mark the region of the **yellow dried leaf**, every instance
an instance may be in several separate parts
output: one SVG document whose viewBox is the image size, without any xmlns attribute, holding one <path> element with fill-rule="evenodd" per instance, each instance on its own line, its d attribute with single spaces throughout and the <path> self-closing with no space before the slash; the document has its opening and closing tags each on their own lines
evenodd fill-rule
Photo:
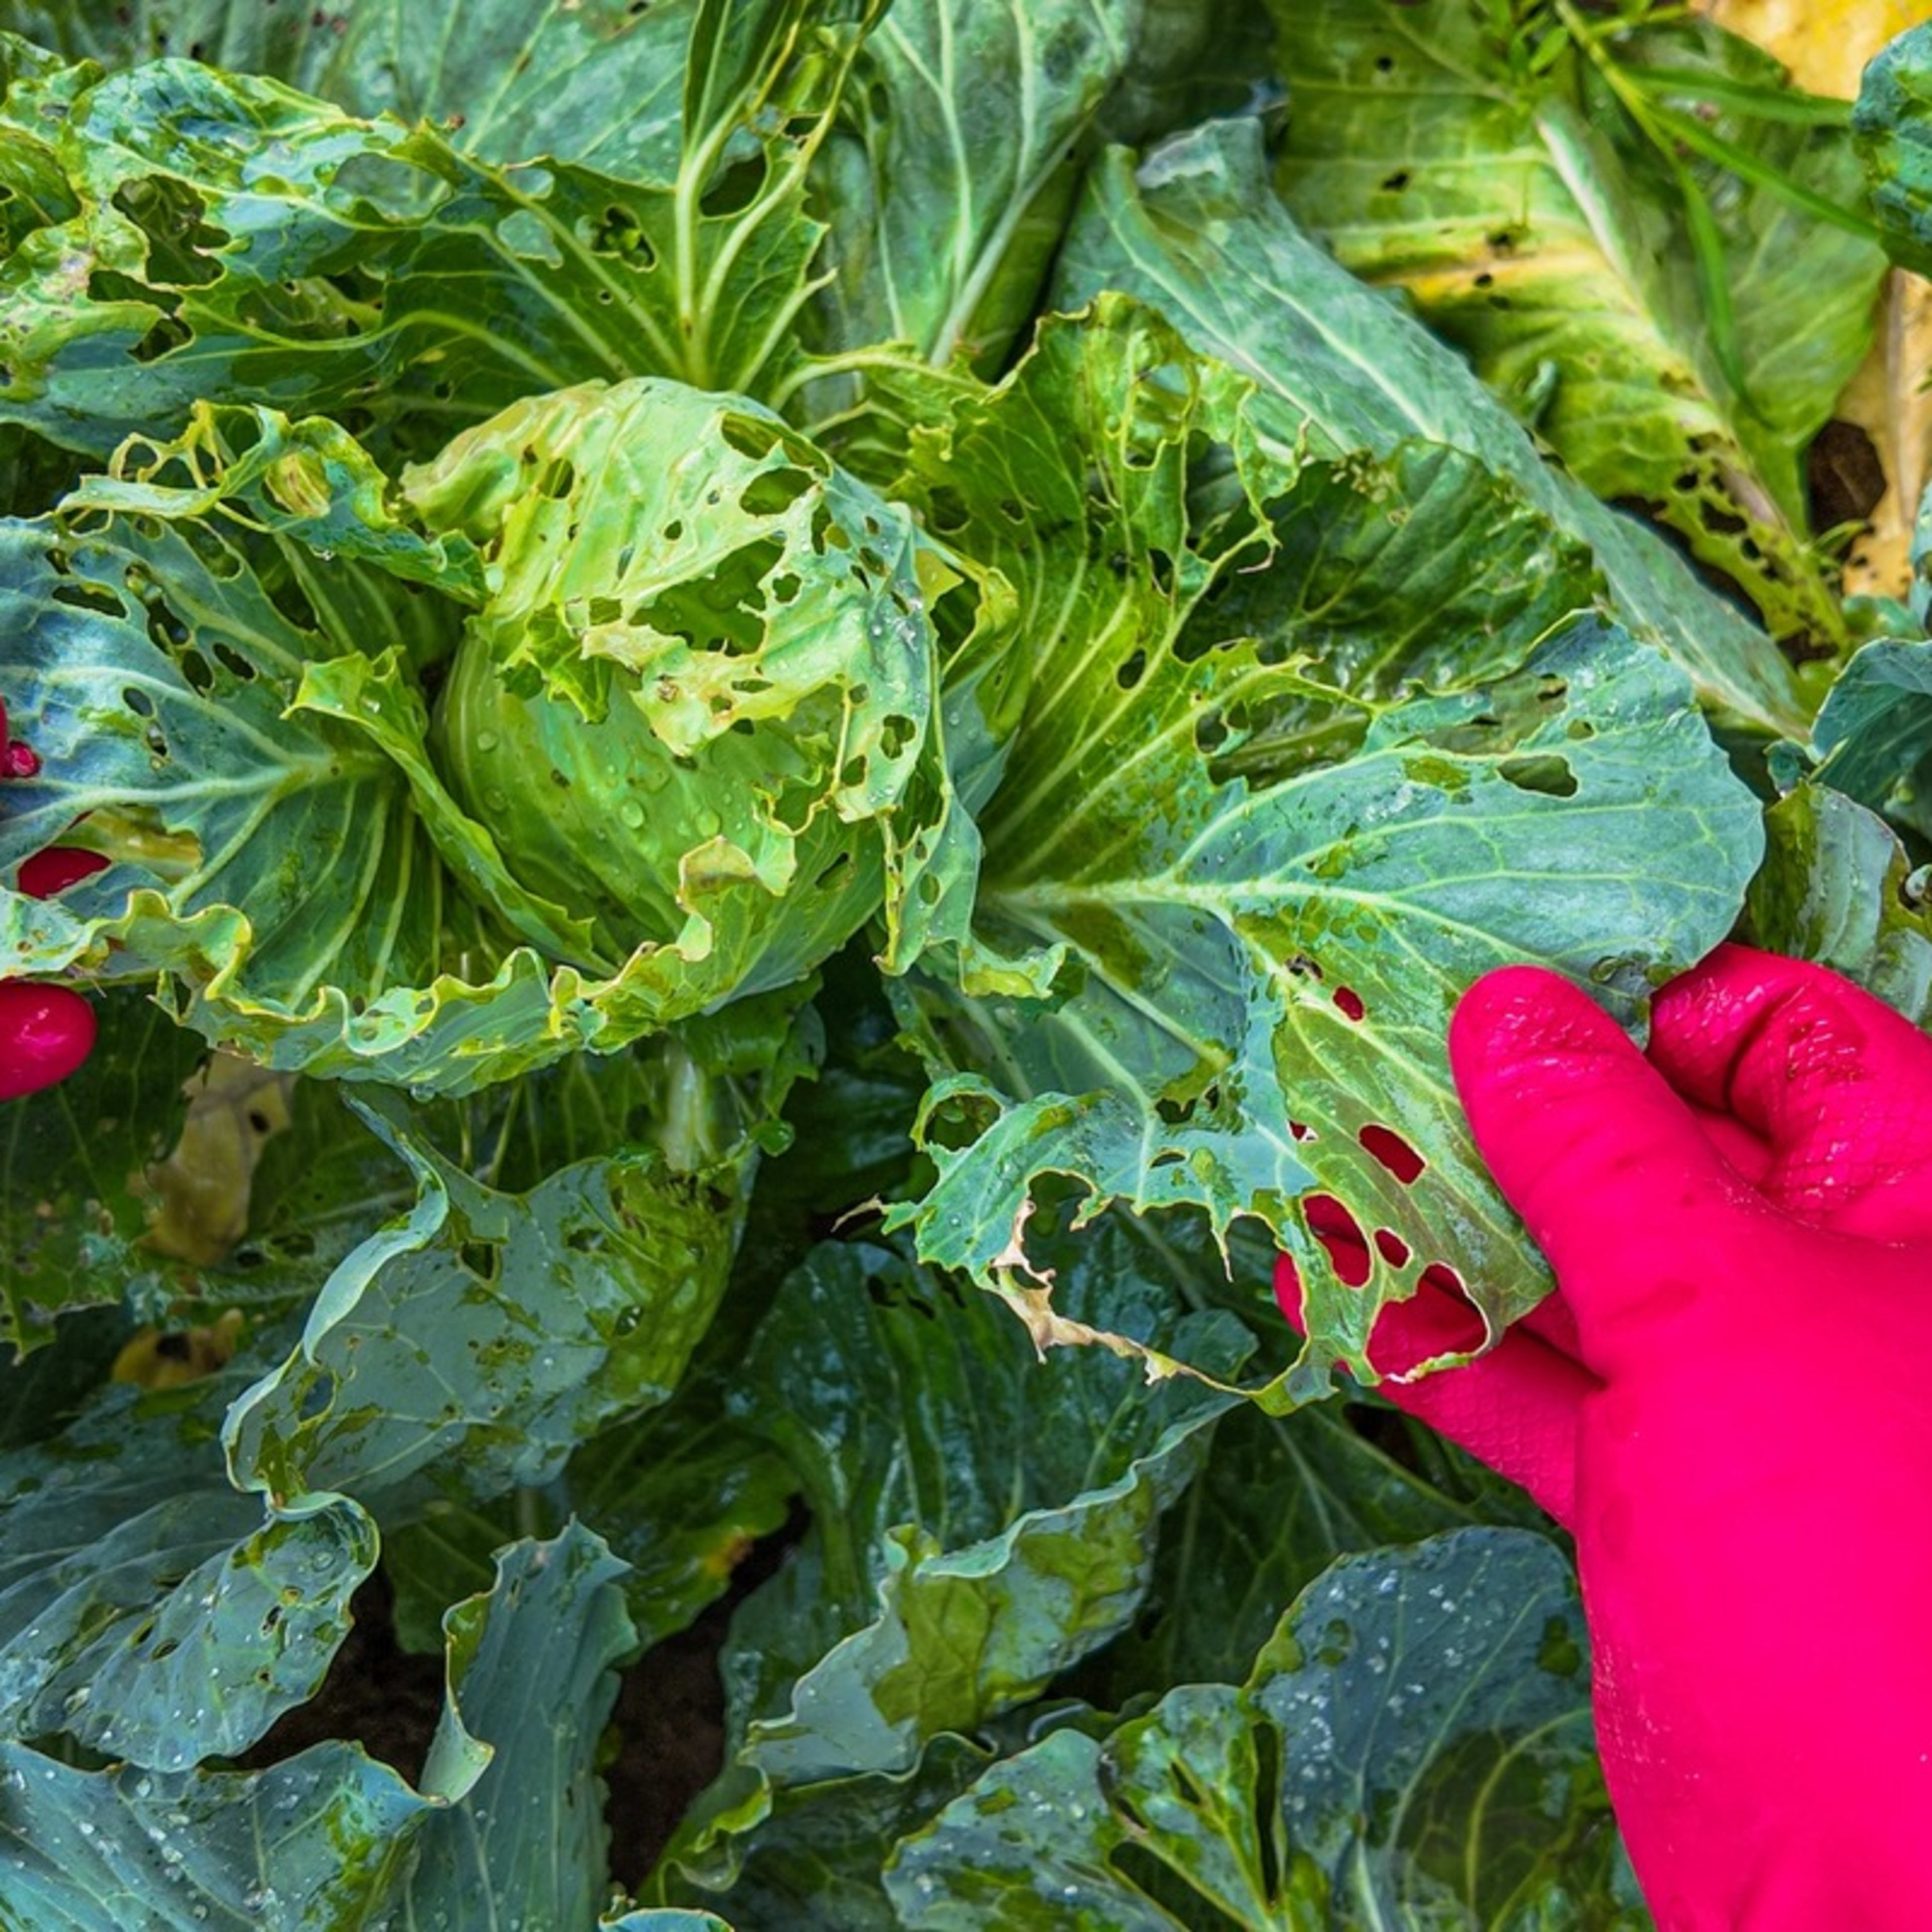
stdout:
<svg viewBox="0 0 1932 1932">
<path fill-rule="evenodd" d="M 1786 65 L 1796 85 L 1809 92 L 1850 100 L 1856 98 L 1863 67 L 1884 45 L 1906 28 L 1932 18 L 1929 0 L 1702 0 L 1698 9 L 1722 27 L 1755 43 Z"/>
</svg>

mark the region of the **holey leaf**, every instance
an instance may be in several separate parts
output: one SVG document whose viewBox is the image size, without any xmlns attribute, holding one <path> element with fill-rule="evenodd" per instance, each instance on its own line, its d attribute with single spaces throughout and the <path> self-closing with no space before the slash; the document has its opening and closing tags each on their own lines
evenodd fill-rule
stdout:
<svg viewBox="0 0 1932 1932">
<path fill-rule="evenodd" d="M 1011 1262 L 1041 1175 L 1070 1178 L 1090 1216 L 1106 1205 L 1204 1209 L 1217 1230 L 1252 1215 L 1293 1253 L 1306 1285 L 1310 1370 L 1344 1359 L 1362 1374 L 1376 1313 L 1438 1263 L 1457 1272 L 1496 1328 L 1543 1294 L 1547 1278 L 1462 1128 L 1443 1046 L 1454 1000 L 1482 971 L 1514 960 L 1540 961 L 1602 989 L 1621 1010 L 1724 937 L 1762 845 L 1757 808 L 1711 742 L 1680 671 L 1594 615 L 1550 622 L 1571 593 L 1564 550 L 1509 488 L 1448 452 L 1290 469 L 1252 434 L 1246 381 L 1193 356 L 1148 311 L 1107 298 L 1082 322 L 1048 328 L 1030 360 L 992 396 L 959 394 L 950 422 L 920 434 L 914 488 L 1014 580 L 1027 610 L 1035 693 L 989 806 L 974 939 L 950 982 L 922 969 L 905 1000 L 913 1030 L 945 1078 L 928 1099 L 923 1130 L 939 1179 L 922 1201 L 900 1207 L 927 1258 L 992 1278 Z M 1055 1330 L 1037 1286 L 1020 1288 L 1042 1341 L 1087 1338 Z M 1324 1246 L 1352 1219 L 1360 1240 Z"/>
<path fill-rule="evenodd" d="M 88 64 L 16 86 L 0 116 L 0 155 L 27 154 L 57 190 L 35 198 L 43 216 L 0 264 L 0 413 L 70 448 L 104 455 L 128 434 L 171 430 L 203 396 L 354 411 L 380 442 L 426 453 L 458 426 L 524 395 L 592 377 L 673 374 L 701 386 L 758 391 L 800 358 L 795 321 L 812 292 L 823 226 L 806 211 L 806 175 L 862 26 L 862 6 L 800 0 L 751 8 L 710 0 L 682 9 L 690 52 L 640 63 L 652 133 L 583 165 L 526 148 L 502 166 L 466 152 L 452 134 L 386 117 L 363 121 L 281 85 L 170 58 L 104 77 Z M 415 61 L 398 104 L 465 112 Z M 674 134 L 664 127 L 665 63 L 682 86 Z M 521 114 L 529 139 L 544 139 L 543 118 Z"/>
<path fill-rule="evenodd" d="M 1130 292 L 1159 308 L 1195 350 L 1238 367 L 1258 384 L 1254 410 L 1280 440 L 1330 458 L 1363 448 L 1385 458 L 1411 440 L 1463 451 L 1518 485 L 1528 500 L 1592 548 L 1604 581 L 1601 596 L 1611 614 L 1686 669 L 1702 705 L 1723 727 L 1754 738 L 1802 736 L 1809 714 L 1798 703 L 1790 668 L 1768 637 L 1712 589 L 1648 526 L 1601 502 L 1546 459 L 1534 438 L 1455 351 L 1382 292 L 1354 278 L 1290 215 L 1270 182 L 1260 122 L 1250 117 L 1206 123 L 1162 143 L 1138 165 L 1126 149 L 1112 149 L 1092 169 L 1054 268 L 1053 303 L 1070 310 L 1107 290 Z"/>
<path fill-rule="evenodd" d="M 1860 178 L 1846 130 L 1708 108 L 1694 77 L 1677 92 L 1667 76 L 1690 73 L 1738 93 L 1781 88 L 1778 64 L 1746 43 L 1705 26 L 1583 37 L 1566 4 L 1534 28 L 1504 25 L 1508 12 L 1466 0 L 1276 0 L 1279 56 L 1292 106 L 1276 180 L 1288 204 L 1357 274 L 1403 289 L 1599 496 L 1647 502 L 1701 557 L 1744 586 L 1774 634 L 1844 640 L 1844 624 L 1828 573 L 1808 548 L 1802 454 L 1865 353 L 1885 258 L 1874 242 L 1820 217 L 1821 206 L 1856 225 Z"/>
<path fill-rule="evenodd" d="M 173 442 L 132 442 L 46 520 L 0 522 L 0 691 L 41 765 L 0 827 L 0 868 L 72 834 L 121 862 L 49 904 L 0 893 L 0 941 L 17 972 L 159 976 L 172 1010 L 206 1037 L 274 1067 L 458 1095 L 541 1068 L 582 1047 L 609 1053 L 691 1015 L 799 980 L 876 913 L 892 967 L 966 928 L 979 844 L 969 809 L 998 776 L 1000 734 L 1022 694 L 998 580 L 952 563 L 910 521 L 754 404 L 648 379 L 540 398 L 455 440 L 399 495 L 364 449 L 328 420 L 203 406 Z"/>
</svg>

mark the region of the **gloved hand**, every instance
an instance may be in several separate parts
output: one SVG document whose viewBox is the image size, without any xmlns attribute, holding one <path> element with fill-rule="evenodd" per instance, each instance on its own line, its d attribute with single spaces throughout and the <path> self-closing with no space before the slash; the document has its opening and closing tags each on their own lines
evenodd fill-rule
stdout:
<svg viewBox="0 0 1932 1932">
<path fill-rule="evenodd" d="M 1658 996 L 1647 1059 L 1582 992 L 1538 969 L 1507 968 L 1478 982 L 1455 1013 L 1450 1058 L 1477 1144 L 1555 1270 L 1561 1292 L 1476 1364 L 1383 1392 L 1528 1488 L 1574 1532 L 1593 1647 L 1597 1725 L 1609 1789 L 1636 1869 L 1662 1932 L 1918 1932 L 1932 1924 L 1932 1039 L 1833 973 L 1728 946 Z M 1372 1360 L 1393 1369 L 1468 1340 L 1471 1310 L 1428 1288 L 1378 1325 Z M 1276 1285 L 1292 1318 L 1299 1310 L 1291 1264 Z"/>
<path fill-rule="evenodd" d="M 92 1008 L 83 998 L 68 988 L 34 982 L 0 981 L 0 1101 L 16 1098 L 58 1082 L 78 1070 L 92 1048 L 97 1030 Z M 31 897 L 47 898 L 107 865 L 104 856 L 76 848 L 56 847 L 32 855 L 20 866 L 17 889 Z M 24 742 L 9 737 L 5 707 L 0 705 L 0 779 L 32 777 L 40 770 L 39 758 Z"/>
</svg>

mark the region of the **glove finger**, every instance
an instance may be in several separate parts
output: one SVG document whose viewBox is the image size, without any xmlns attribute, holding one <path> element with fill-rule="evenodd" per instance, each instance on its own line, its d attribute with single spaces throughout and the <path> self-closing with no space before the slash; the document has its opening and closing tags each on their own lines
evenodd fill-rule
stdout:
<svg viewBox="0 0 1932 1932">
<path fill-rule="evenodd" d="M 1808 963 L 1727 945 L 1659 994 L 1654 1008 L 1650 1060 L 1678 1091 L 1700 1106 L 1733 1117 L 1769 1150 L 1757 1184 L 1767 1198 L 1786 1211 L 1833 1232 L 1894 1241 L 1932 1235 L 1932 1043 L 1902 1016 L 1835 973 Z"/>
<path fill-rule="evenodd" d="M 1570 1527 L 1575 1509 L 1576 1432 L 1583 1399 L 1602 1385 L 1558 1348 L 1519 1327 L 1488 1354 L 1462 1367 L 1434 1372 L 1412 1384 L 1385 1378 L 1378 1391 L 1404 1412 L 1427 1424 L 1528 1492 L 1558 1522 Z M 1431 1270 L 1410 1300 L 1385 1306 L 1378 1318 L 1369 1350 L 1370 1362 L 1384 1377 L 1398 1377 L 1432 1357 L 1478 1346 L 1486 1331 L 1480 1315 L 1466 1299 L 1433 1280 Z M 1291 1256 L 1277 1260 L 1275 1291 L 1283 1314 L 1298 1333 L 1303 1333 L 1299 1275 Z"/>
<path fill-rule="evenodd" d="M 1552 973 L 1528 967 L 1504 968 L 1480 980 L 1460 1002 L 1449 1032 L 1450 1063 L 1474 1138 L 1495 1178 L 1552 1264 L 1577 1322 L 1586 1365 L 1607 1376 L 1612 1337 L 1639 1346 L 1621 1322 L 1642 1306 L 1646 1325 L 1686 1312 L 1696 1300 L 1694 1256 L 1743 1231 L 1736 1216 L 1763 1214 L 1763 1204 L 1713 1144 L 1692 1111 L 1608 1016 L 1576 987 Z"/>
<path fill-rule="evenodd" d="M 80 995 L 62 986 L 22 981 L 0 982 L 0 1100 L 14 1099 L 56 1084 L 72 1075 L 86 1060 L 94 1042 L 96 1024 L 92 1006 Z"/>
</svg>

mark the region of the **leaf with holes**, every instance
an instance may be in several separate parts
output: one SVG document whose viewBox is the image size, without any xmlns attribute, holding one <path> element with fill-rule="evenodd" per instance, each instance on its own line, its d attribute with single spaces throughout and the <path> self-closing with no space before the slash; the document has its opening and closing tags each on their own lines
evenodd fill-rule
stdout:
<svg viewBox="0 0 1932 1932">
<path fill-rule="evenodd" d="M 412 1169 L 418 1196 L 408 1216 L 374 1233 L 340 1263 L 316 1298 L 298 1344 L 284 1364 L 234 1404 L 224 1427 L 235 1480 L 284 1502 L 321 1492 L 380 1493 L 392 1511 L 455 1486 L 480 1497 L 554 1478 L 576 1443 L 668 1397 L 713 1314 L 730 1269 L 758 1147 L 749 1133 L 685 1168 L 648 1141 L 560 1166 L 515 1194 L 485 1185 L 464 1171 L 393 1100 L 361 1108 L 368 1124 Z M 709 1074 L 686 1053 L 669 1048 L 656 1113 L 699 1112 Z"/>
<path fill-rule="evenodd" d="M 14 711 L 42 763 L 0 835 L 0 863 L 89 814 L 86 836 L 123 861 L 54 904 L 10 904 L 14 958 L 25 970 L 159 970 L 177 1007 L 208 1036 L 277 1066 L 458 1093 L 538 1069 L 584 1046 L 607 1052 L 718 1002 L 796 982 L 870 917 L 882 918 L 893 965 L 965 926 L 979 848 L 970 808 L 997 778 L 1002 737 L 1024 689 L 1003 585 L 945 554 L 890 506 L 753 404 L 647 380 L 564 392 L 512 408 L 406 476 L 400 494 L 336 425 L 256 411 L 200 410 L 175 443 L 130 446 L 55 519 L 0 535 L 0 597 L 12 590 Z"/>
<path fill-rule="evenodd" d="M 1594 551 L 1612 614 L 1640 638 L 1661 646 L 1687 672 L 1714 718 L 1752 736 L 1802 735 L 1805 720 L 1786 664 L 1766 635 L 1705 584 L 1654 532 L 1598 500 L 1545 459 L 1534 440 L 1454 352 L 1400 308 L 1354 278 L 1285 209 L 1269 180 L 1259 128 L 1251 121 L 1213 122 L 1161 146 L 1137 169 L 1124 152 L 1110 152 L 1091 172 L 1056 267 L 1054 295 L 1058 306 L 1077 308 L 1106 289 L 1128 291 L 1160 308 L 1193 349 L 1240 369 L 1257 383 L 1253 413 L 1280 443 L 1333 457 L 1364 448 L 1384 457 L 1410 440 L 1442 443 L 1464 452 L 1517 485 L 1527 500 Z"/>
<path fill-rule="evenodd" d="M 1717 110 L 1696 95 L 1696 75 L 1741 89 L 1775 86 L 1781 70 L 1750 44 L 1701 24 L 1612 33 L 1562 0 L 1535 26 L 1498 27 L 1466 0 L 1279 0 L 1277 52 L 1294 104 L 1276 178 L 1286 201 L 1352 271 L 1372 283 L 1401 287 L 1600 497 L 1640 500 L 1676 529 L 1697 556 L 1744 586 L 1775 634 L 1842 644 L 1847 632 L 1828 573 L 1809 548 L 1802 456 L 1868 346 L 1883 253 L 1855 226 L 1859 177 L 1847 132 Z M 1658 73 L 1693 75 L 1688 93 L 1646 78 Z"/>
<path fill-rule="evenodd" d="M 571 8 L 532 11 L 515 0 L 454 0 L 430 13 L 406 0 L 360 0 L 350 9 L 265 6 L 244 0 L 0 0 L 0 30 L 20 34 L 67 58 L 118 69 L 171 56 L 202 62 L 213 69 L 275 79 L 366 119 L 385 113 L 443 128 L 454 146 L 487 160 L 514 163 L 542 155 L 582 164 L 622 180 L 669 182 L 677 172 L 686 56 L 698 0 L 660 0 L 645 8 L 627 0 L 580 0 Z"/>
<path fill-rule="evenodd" d="M 312 1696 L 349 1625 L 348 1599 L 376 1560 L 375 1527 L 360 1508 L 338 1498 L 266 1517 L 260 1498 L 238 1493 L 227 1482 L 215 1439 L 222 1409 L 246 1378 L 235 1370 L 212 1381 L 153 1396 L 121 1384 L 97 1396 L 58 1437 L 0 1458 L 0 1735 L 29 1738 L 66 1735 L 88 1748 L 137 1766 L 173 1772 L 248 1748 L 282 1712 Z"/>
<path fill-rule="evenodd" d="M 1757 812 L 1692 709 L 1687 682 L 1658 656 L 1592 616 L 1549 627 L 1588 590 L 1571 552 L 1503 484 L 1448 452 L 1294 466 L 1253 418 L 1251 384 L 1196 357 L 1148 310 L 1104 297 L 1089 316 L 1046 327 L 1032 356 L 996 393 L 970 396 L 914 438 L 910 489 L 1017 587 L 1034 658 L 1033 701 L 980 824 L 986 842 L 974 932 L 955 982 L 922 968 L 902 1001 L 943 1080 L 928 1098 L 924 1136 L 939 1179 L 922 1202 L 895 1210 L 931 1260 L 1017 1282 L 1030 1264 L 1018 1233 L 1042 1175 L 1067 1176 L 1085 1196 L 1083 1218 L 1107 1206 L 1202 1208 L 1218 1231 L 1252 1215 L 1292 1252 L 1304 1277 L 1310 1381 L 1337 1358 L 1362 1371 L 1376 1312 L 1438 1264 L 1456 1270 L 1498 1328 L 1543 1294 L 1546 1278 L 1460 1124 L 1442 1045 L 1455 998 L 1484 970 L 1523 958 L 1562 968 L 1624 1004 L 1720 940 L 1736 916 L 1760 847 Z M 1042 1341 L 1088 1339 L 1055 1330 L 1043 1292 L 1028 1288 Z"/>
<path fill-rule="evenodd" d="M 590 379 L 656 373 L 724 389 L 762 392 L 781 381 L 802 354 L 795 324 L 812 291 L 823 226 L 806 211 L 806 176 L 864 22 L 828 0 L 759 7 L 706 0 L 682 11 L 691 37 L 670 63 L 682 97 L 673 130 L 604 154 L 586 138 L 590 166 L 524 144 L 556 124 L 524 107 L 500 133 L 516 164 L 497 166 L 428 124 L 358 118 L 284 86 L 171 58 L 104 76 L 88 66 L 39 70 L 15 82 L 0 119 L 0 150 L 28 154 L 57 188 L 38 199 L 51 218 L 21 236 L 0 268 L 0 418 L 99 458 L 129 434 L 172 434 L 197 399 L 304 404 L 350 418 L 386 446 L 430 452 L 460 422 L 482 419 L 521 395 Z M 614 70 L 595 89 L 606 115 L 628 115 Z"/>
</svg>

